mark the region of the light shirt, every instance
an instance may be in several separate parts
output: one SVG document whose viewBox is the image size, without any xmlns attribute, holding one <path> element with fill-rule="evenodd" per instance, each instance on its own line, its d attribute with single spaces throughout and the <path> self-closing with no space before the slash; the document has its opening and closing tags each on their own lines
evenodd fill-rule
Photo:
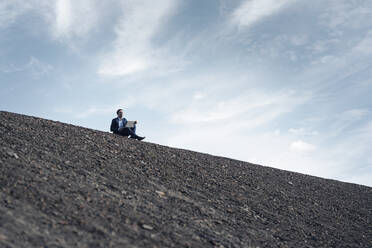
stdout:
<svg viewBox="0 0 372 248">
<path fill-rule="evenodd" d="M 123 119 L 120 120 L 119 118 L 119 130 L 123 128 L 124 127 L 123 123 Z"/>
</svg>

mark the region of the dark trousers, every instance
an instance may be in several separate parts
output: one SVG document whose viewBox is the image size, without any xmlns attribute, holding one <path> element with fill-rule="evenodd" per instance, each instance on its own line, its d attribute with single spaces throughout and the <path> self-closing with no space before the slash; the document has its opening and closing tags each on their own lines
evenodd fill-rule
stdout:
<svg viewBox="0 0 372 248">
<path fill-rule="evenodd" d="M 131 128 L 126 127 L 124 128 L 119 131 L 115 132 L 117 134 L 128 137 L 129 135 L 130 137 L 131 138 L 138 138 L 139 136 L 135 134 L 136 130 L 136 127 L 133 127 Z"/>
</svg>

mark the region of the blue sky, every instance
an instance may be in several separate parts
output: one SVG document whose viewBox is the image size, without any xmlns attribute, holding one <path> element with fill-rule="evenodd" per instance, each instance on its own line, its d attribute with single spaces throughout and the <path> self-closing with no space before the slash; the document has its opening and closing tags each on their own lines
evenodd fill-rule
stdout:
<svg viewBox="0 0 372 248">
<path fill-rule="evenodd" d="M 127 119 L 138 120 L 138 134 L 146 136 L 146 141 L 218 155 L 274 167 L 323 177 L 372 186 L 372 116 L 371 112 L 372 74 L 372 0 L 209 0 L 201 1 L 159 0 L 155 1 L 145 0 L 55 0 L 1 0 L 0 5 L 0 109 L 69 123 L 108 132 L 110 122 L 118 108 L 123 108 Z"/>
</svg>

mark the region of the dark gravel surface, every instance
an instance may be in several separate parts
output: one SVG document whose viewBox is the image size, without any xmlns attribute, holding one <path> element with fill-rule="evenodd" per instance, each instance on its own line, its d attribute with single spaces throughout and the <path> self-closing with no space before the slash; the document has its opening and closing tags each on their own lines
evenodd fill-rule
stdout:
<svg viewBox="0 0 372 248">
<path fill-rule="evenodd" d="M 0 247 L 300 247 L 372 247 L 372 188 L 285 171 L 225 158 L 133 140 L 108 133 L 43 119 L 0 111 Z"/>
</svg>

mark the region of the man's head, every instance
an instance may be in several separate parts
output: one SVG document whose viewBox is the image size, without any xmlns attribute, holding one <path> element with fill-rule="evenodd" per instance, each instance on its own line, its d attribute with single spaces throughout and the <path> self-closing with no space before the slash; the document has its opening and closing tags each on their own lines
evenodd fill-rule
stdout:
<svg viewBox="0 0 372 248">
<path fill-rule="evenodd" d="M 118 109 L 116 112 L 119 118 L 122 118 L 123 116 L 123 109 Z"/>
</svg>

